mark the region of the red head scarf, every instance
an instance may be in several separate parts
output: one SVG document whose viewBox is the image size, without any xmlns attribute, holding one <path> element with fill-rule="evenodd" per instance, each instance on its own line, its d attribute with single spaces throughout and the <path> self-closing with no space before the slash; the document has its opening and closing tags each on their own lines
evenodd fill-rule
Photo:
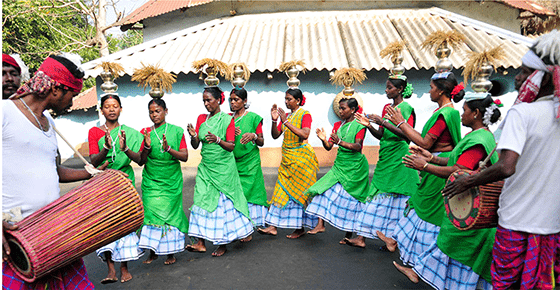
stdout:
<svg viewBox="0 0 560 290">
<path fill-rule="evenodd" d="M 61 63 L 54 58 L 48 57 L 42 64 L 38 70 L 43 72 L 53 80 L 72 89 L 76 92 L 81 92 L 83 85 L 83 81 L 81 78 L 77 78 Z"/>
<path fill-rule="evenodd" d="M 19 65 L 14 58 L 7 54 L 2 54 L 2 62 L 5 63 L 6 63 L 16 68 L 16 70 L 20 73 L 21 73 L 21 69 Z"/>
</svg>

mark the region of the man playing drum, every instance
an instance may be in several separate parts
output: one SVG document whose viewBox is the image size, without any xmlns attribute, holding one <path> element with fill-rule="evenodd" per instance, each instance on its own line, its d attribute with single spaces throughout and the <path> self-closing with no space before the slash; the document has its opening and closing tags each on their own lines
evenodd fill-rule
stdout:
<svg viewBox="0 0 560 290">
<path fill-rule="evenodd" d="M 3 120 L 2 135 L 2 194 L 3 230 L 17 230 L 17 226 L 12 225 L 4 220 L 4 215 L 19 207 L 24 218 L 59 198 L 59 182 L 70 182 L 88 179 L 92 176 L 85 170 L 72 169 L 61 166 L 56 137 L 53 127 L 53 119 L 46 110 L 50 109 L 59 113 L 70 107 L 73 99 L 82 89 L 84 72 L 79 68 L 80 60 L 75 56 L 66 54 L 59 56 L 50 56 L 42 64 L 36 74 L 9 99 L 2 101 Z M 85 267 L 81 259 L 31 284 L 25 282 L 18 278 L 6 262 L 10 250 L 3 234 L 3 247 L 2 284 L 5 289 L 94 289 L 93 285 L 89 280 Z"/>
<path fill-rule="evenodd" d="M 498 213 L 499 219 L 493 251 L 492 282 L 494 289 L 551 289 L 555 288 L 554 281 L 560 280 L 560 198 L 557 183 L 560 178 L 560 171 L 557 167 L 557 163 L 560 158 L 560 110 L 559 106 L 560 88 L 560 32 L 556 30 L 540 37 L 522 59 L 522 69 L 515 79 L 519 94 L 516 104 L 509 111 L 501 126 L 502 130 L 497 149 L 500 154 L 500 160 L 482 173 L 455 181 L 443 191 L 443 195 L 451 197 L 472 187 L 485 184 L 507 178 L 500 196 Z"/>
</svg>

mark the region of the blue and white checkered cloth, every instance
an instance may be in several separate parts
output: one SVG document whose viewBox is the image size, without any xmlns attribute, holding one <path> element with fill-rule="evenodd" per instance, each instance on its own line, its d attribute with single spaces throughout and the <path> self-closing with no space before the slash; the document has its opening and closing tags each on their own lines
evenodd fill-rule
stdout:
<svg viewBox="0 0 560 290">
<path fill-rule="evenodd" d="M 265 225 L 265 218 L 267 214 L 268 210 L 268 208 L 264 206 L 251 203 L 248 203 L 249 213 L 254 226 L 259 226 L 264 227 Z"/>
<path fill-rule="evenodd" d="M 381 194 L 377 196 L 372 200 L 366 203 L 366 205 L 362 211 L 358 215 L 355 224 L 354 232 L 361 236 L 372 239 L 378 239 L 376 231 L 379 231 L 389 238 L 393 233 L 399 220 L 404 217 L 404 210 L 406 206 L 406 202 L 409 198 L 409 196 L 388 193 L 390 194 Z"/>
<path fill-rule="evenodd" d="M 436 241 L 440 228 L 419 218 L 413 209 L 411 209 L 407 216 L 400 219 L 396 227 L 392 237 L 394 239 L 398 242 L 398 247 L 400 251 L 400 257 L 404 264 L 410 266 L 414 266 L 415 262 L 419 255 L 427 251 L 431 244 Z"/>
<path fill-rule="evenodd" d="M 144 252 L 138 247 L 139 239 L 135 231 L 126 236 L 105 246 L 104 246 L 96 251 L 97 256 L 103 261 L 106 262 L 105 255 L 107 251 L 111 253 L 111 259 L 115 262 L 121 262 L 137 260 L 142 256 Z"/>
<path fill-rule="evenodd" d="M 355 222 L 358 215 L 362 211 L 365 206 L 365 203 L 360 202 L 349 194 L 344 189 L 340 183 L 337 183 L 322 194 L 315 196 L 307 207 L 305 213 L 314 216 L 319 217 L 326 221 L 333 226 L 340 230 L 352 233 L 355 227 Z"/>
<path fill-rule="evenodd" d="M 148 249 L 154 251 L 156 255 L 164 255 L 178 253 L 183 251 L 185 246 L 185 234 L 175 227 L 167 225 L 163 226 L 144 225 L 142 228 L 140 237 L 139 246 L 142 249 Z"/>
<path fill-rule="evenodd" d="M 222 193 L 220 195 L 217 208 L 213 212 L 209 212 L 195 205 L 192 206 L 189 221 L 189 236 L 204 239 L 210 241 L 215 245 L 223 245 L 228 244 L 236 240 L 244 238 L 252 234 L 254 230 L 252 222 L 245 216 L 235 208 L 233 202 Z"/>
<path fill-rule="evenodd" d="M 299 229 L 304 226 L 310 228 L 314 228 L 318 223 L 318 218 L 305 213 L 303 207 L 298 203 L 290 199 L 287 204 L 284 208 L 279 208 L 271 204 L 265 219 L 266 224 L 277 227 L 282 228 Z"/>
<path fill-rule="evenodd" d="M 476 290 L 479 279 L 479 275 L 474 272 L 471 267 L 465 265 L 455 260 L 450 258 L 439 249 L 436 242 L 434 241 L 427 251 L 421 254 L 416 261 L 413 269 L 420 278 L 435 289 L 442 290 L 448 289 L 467 290 Z"/>
</svg>

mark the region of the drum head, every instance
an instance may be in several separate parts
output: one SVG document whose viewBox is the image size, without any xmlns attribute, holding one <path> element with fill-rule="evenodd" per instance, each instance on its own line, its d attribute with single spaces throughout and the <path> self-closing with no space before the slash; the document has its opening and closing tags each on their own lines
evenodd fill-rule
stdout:
<svg viewBox="0 0 560 290">
<path fill-rule="evenodd" d="M 466 228 L 475 221 L 474 220 L 478 213 L 478 188 L 471 188 L 450 198 L 445 198 L 444 200 L 446 211 L 451 222 L 458 228 Z M 450 176 L 447 182 L 449 184 L 456 180 L 463 178 L 469 175 L 469 173 L 465 171 L 457 171 Z"/>
</svg>

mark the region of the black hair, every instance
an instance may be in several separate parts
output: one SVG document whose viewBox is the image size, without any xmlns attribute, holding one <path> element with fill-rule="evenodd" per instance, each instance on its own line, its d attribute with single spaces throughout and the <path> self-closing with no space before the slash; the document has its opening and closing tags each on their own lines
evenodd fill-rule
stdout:
<svg viewBox="0 0 560 290">
<path fill-rule="evenodd" d="M 103 107 L 104 102 L 108 100 L 109 99 L 114 99 L 118 102 L 119 106 L 123 107 L 122 106 L 121 101 L 118 95 L 108 94 L 101 98 L 101 107 Z"/>
<path fill-rule="evenodd" d="M 292 96 L 296 99 L 300 101 L 300 106 L 303 106 L 304 104 L 303 99 L 303 95 L 302 91 L 296 88 L 291 88 L 286 91 L 286 94 L 288 94 Z"/>
<path fill-rule="evenodd" d="M 469 108 L 470 110 L 474 112 L 478 109 L 480 113 L 481 113 L 483 117 L 487 109 L 488 108 L 495 102 L 489 94 L 485 99 L 479 99 L 466 102 L 465 103 Z M 501 115 L 500 109 L 496 108 L 493 112 L 492 117 L 491 115 L 490 121 L 492 124 L 498 121 Z"/>
<path fill-rule="evenodd" d="M 401 95 L 403 92 L 407 85 L 407 81 L 400 79 L 395 79 L 389 78 L 388 81 L 394 86 L 398 89 L 402 88 Z"/>
<path fill-rule="evenodd" d="M 167 109 L 166 104 L 164 100 L 160 98 L 153 98 L 153 99 L 149 101 L 148 105 L 148 109 L 152 104 L 155 104 L 163 108 L 164 110 Z"/>
<path fill-rule="evenodd" d="M 215 99 L 219 101 L 221 105 L 222 101 L 222 96 L 223 92 L 219 87 L 215 86 L 212 87 L 205 87 L 204 92 L 206 92 L 210 93 L 213 97 Z"/>
<path fill-rule="evenodd" d="M 60 63 L 67 68 L 70 73 L 76 78 L 81 79 L 84 77 L 84 72 L 77 67 L 73 62 L 62 56 L 54 55 L 53 56 L 49 56 L 54 59 Z"/>
<path fill-rule="evenodd" d="M 233 88 L 229 95 L 234 94 L 244 101 L 247 100 L 247 91 L 243 88 Z"/>
<path fill-rule="evenodd" d="M 352 97 L 353 98 L 343 98 L 339 101 L 339 105 L 344 102 L 345 102 L 350 109 L 354 109 L 356 113 L 358 110 L 359 105 L 357 99 Z"/>
<path fill-rule="evenodd" d="M 454 89 L 458 84 L 458 82 L 455 76 L 452 72 L 450 72 L 447 78 L 443 78 L 434 80 L 432 80 L 437 88 L 442 91 L 442 92 L 456 103 L 460 102 L 463 98 L 465 94 L 465 93 L 464 89 L 460 91 L 456 94 L 453 97 L 451 94 Z"/>
</svg>

